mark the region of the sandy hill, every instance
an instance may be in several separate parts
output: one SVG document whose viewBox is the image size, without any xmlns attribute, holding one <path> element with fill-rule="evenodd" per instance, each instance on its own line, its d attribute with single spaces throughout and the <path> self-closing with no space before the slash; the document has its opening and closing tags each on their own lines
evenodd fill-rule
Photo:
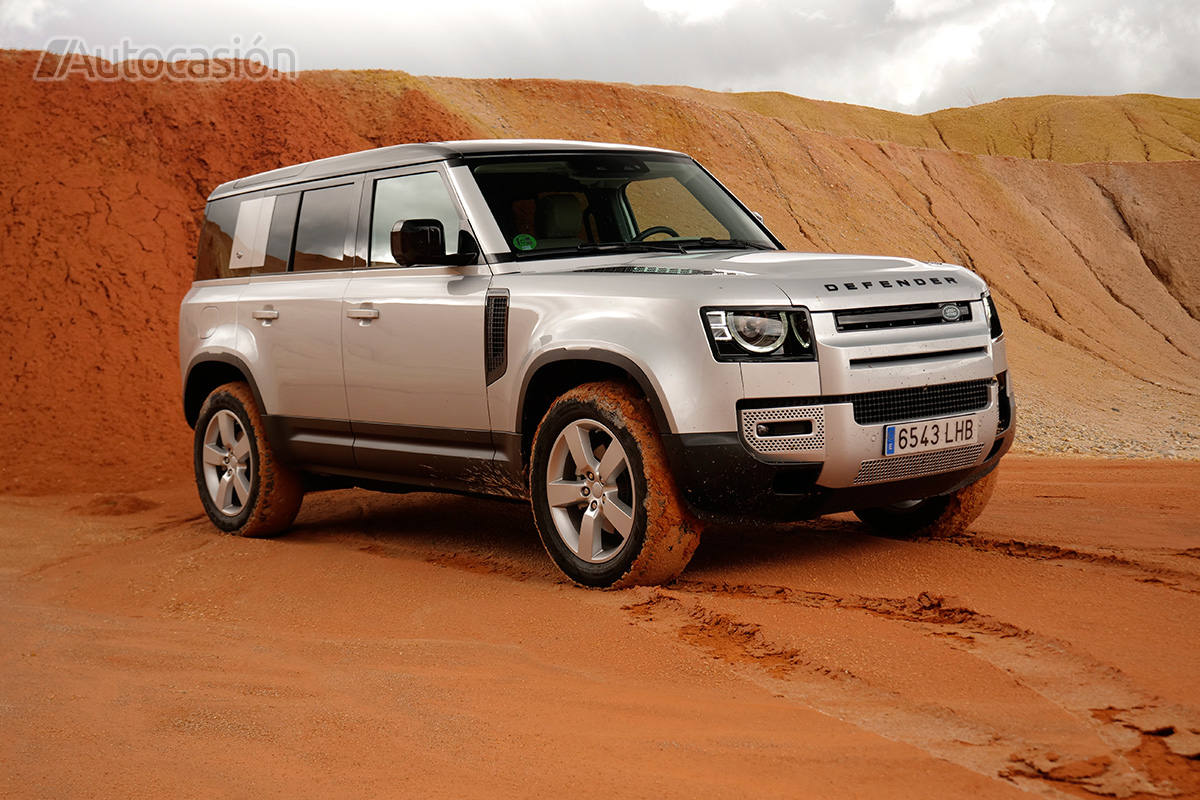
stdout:
<svg viewBox="0 0 1200 800">
<path fill-rule="evenodd" d="M 782 93 L 720 93 L 685 87 L 653 87 L 656 91 L 725 108 L 776 118 L 796 127 L 846 137 L 870 138 L 918 147 L 991 155 L 1006 155 L 1076 163 L 1094 161 L 1172 161 L 1200 159 L 1200 104 L 1195 100 L 1145 95 L 1106 97 L 1048 96 L 1009 99 L 965 108 L 951 108 L 924 115 L 908 115 L 866 107 L 813 100 Z"/>
<path fill-rule="evenodd" d="M 969 265 L 989 279 L 1005 319 L 1021 406 L 1020 447 L 1035 450 L 1200 457 L 1200 247 L 1194 211 L 1200 192 L 1200 101 L 1149 97 L 1018 99 L 916 117 L 777 94 L 721 94 L 691 89 L 577 82 L 419 78 L 396 72 L 308 72 L 293 80 L 212 83 L 31 81 L 38 52 L 0 52 L 0 150 L 0 199 L 7 205 L 0 248 L 3 294 L 0 446 L 17 455 L 0 465 L 0 488 L 28 492 L 177 479 L 188 471 L 188 432 L 181 419 L 175 347 L 177 303 L 190 281 L 198 219 L 207 193 L 221 181 L 263 169 L 380 145 L 411 141 L 501 136 L 597 139 L 682 149 L 704 162 L 794 249 L 899 254 Z"/>
</svg>

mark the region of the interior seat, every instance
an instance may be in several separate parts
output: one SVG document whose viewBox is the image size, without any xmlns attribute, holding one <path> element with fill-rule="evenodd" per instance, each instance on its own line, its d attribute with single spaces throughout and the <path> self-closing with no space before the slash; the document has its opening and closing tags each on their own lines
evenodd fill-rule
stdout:
<svg viewBox="0 0 1200 800">
<path fill-rule="evenodd" d="M 572 247 L 580 243 L 583 226 L 583 210 L 579 200 L 574 194 L 558 193 L 546 195 L 537 199 L 534 217 L 535 236 L 538 248 Z"/>
</svg>

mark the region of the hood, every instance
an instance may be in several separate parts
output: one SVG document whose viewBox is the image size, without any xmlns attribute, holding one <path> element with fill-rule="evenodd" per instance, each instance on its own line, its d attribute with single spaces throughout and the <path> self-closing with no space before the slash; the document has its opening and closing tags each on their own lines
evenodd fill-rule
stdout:
<svg viewBox="0 0 1200 800">
<path fill-rule="evenodd" d="M 727 253 L 655 254 L 625 258 L 620 266 L 594 267 L 590 270 L 652 274 L 670 273 L 694 276 L 698 279 L 743 279 L 769 280 L 785 293 L 793 305 L 805 306 L 812 310 L 829 310 L 977 299 L 986 288 L 985 281 L 961 266 L 889 257 L 786 252 L 782 250 Z"/>
</svg>

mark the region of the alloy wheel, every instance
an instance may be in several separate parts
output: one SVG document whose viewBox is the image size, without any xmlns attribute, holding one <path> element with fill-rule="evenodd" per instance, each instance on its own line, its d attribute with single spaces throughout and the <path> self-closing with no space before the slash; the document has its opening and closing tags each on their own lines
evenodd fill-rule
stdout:
<svg viewBox="0 0 1200 800">
<path fill-rule="evenodd" d="M 549 456 L 545 484 L 550 514 L 557 534 L 570 551 L 584 562 L 595 564 L 610 561 L 623 551 L 633 530 L 636 504 L 636 492 L 627 454 L 613 432 L 599 421 L 579 418 L 567 424 L 556 437 Z"/>
<path fill-rule="evenodd" d="M 224 515 L 234 517 L 241 513 L 250 499 L 253 477 L 250 435 L 235 413 L 226 409 L 220 409 L 210 419 L 205 430 L 202 457 L 204 480 L 211 499 L 216 508 Z"/>
</svg>

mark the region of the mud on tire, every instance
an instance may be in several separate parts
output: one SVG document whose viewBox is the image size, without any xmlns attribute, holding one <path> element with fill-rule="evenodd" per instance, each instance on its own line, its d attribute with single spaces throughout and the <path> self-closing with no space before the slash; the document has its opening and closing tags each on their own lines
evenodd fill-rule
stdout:
<svg viewBox="0 0 1200 800">
<path fill-rule="evenodd" d="M 530 473 L 530 493 L 537 529 L 548 554 L 566 574 L 581 585 L 599 587 L 661 584 L 674 580 L 686 567 L 699 543 L 702 526 L 685 505 L 672 474 L 648 403 L 635 391 L 621 383 L 606 381 L 582 385 L 556 398 L 538 426 L 533 443 Z"/>
<path fill-rule="evenodd" d="M 927 536 L 948 536 L 963 532 L 980 516 L 993 494 L 998 476 L 998 469 L 993 469 L 990 473 L 978 481 L 951 494 L 921 500 L 912 505 L 906 504 L 876 508 L 861 509 L 854 512 L 859 519 L 878 532 L 888 536 L 906 538 L 917 538 Z"/>
<path fill-rule="evenodd" d="M 248 385 L 242 382 L 231 382 L 218 387 L 210 393 L 199 412 L 194 434 L 194 472 L 201 500 L 209 519 L 222 531 L 248 537 L 266 537 L 279 534 L 289 527 L 297 515 L 303 496 L 302 480 L 297 473 L 281 464 L 266 438 L 261 413 Z"/>
</svg>

